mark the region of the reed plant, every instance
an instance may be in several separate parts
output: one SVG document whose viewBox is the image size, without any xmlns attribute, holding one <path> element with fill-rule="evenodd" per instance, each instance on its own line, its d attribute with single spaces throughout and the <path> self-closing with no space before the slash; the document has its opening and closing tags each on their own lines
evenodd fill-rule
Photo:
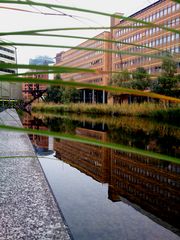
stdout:
<svg viewBox="0 0 180 240">
<path fill-rule="evenodd" d="M 119 94 L 123 93 L 153 98 L 180 103 L 180 99 L 168 96 L 165 96 L 151 92 L 146 92 L 133 89 L 119 87 L 107 86 L 79 82 L 39 79 L 31 77 L 27 78 L 27 73 L 21 73 L 21 70 L 30 69 L 33 71 L 28 73 L 28 76 L 43 73 L 48 73 L 55 74 L 80 72 L 98 74 L 111 74 L 114 72 L 105 72 L 95 69 L 91 69 L 68 67 L 63 66 L 59 67 L 53 66 L 38 66 L 22 64 L 13 64 L 0 62 L 0 69 L 17 69 L 19 70 L 17 74 L 8 74 L 0 75 L 0 82 L 13 82 L 34 84 L 58 85 L 66 87 L 86 88 L 91 89 L 104 90 L 115 94 Z M 54 113 L 63 112 L 85 113 L 108 116 L 121 116 L 119 115 L 134 116 L 159 117 L 166 112 L 166 117 L 170 112 L 170 116 L 173 116 L 173 112 L 180 113 L 173 107 L 170 111 L 166 105 L 156 104 L 151 103 L 111 105 L 93 104 L 73 104 L 65 105 L 45 104 L 41 103 L 33 105 L 33 111 L 54 112 Z M 0 33 L 0 37 L 13 36 L 18 36 L 19 41 L 8 42 L 2 41 L 0 43 L 1 46 L 6 46 L 11 45 L 18 46 L 31 47 L 58 48 L 65 49 L 69 48 L 76 49 L 80 51 L 89 51 L 96 52 L 100 50 L 97 48 L 91 48 L 75 46 L 59 45 L 53 45 L 51 41 L 47 44 L 43 44 L 43 38 L 48 36 L 48 39 L 59 38 L 67 38 L 90 39 L 85 36 L 63 35 L 58 33 L 54 34 L 51 32 L 77 30 L 104 30 L 106 29 L 113 30 L 109 27 L 85 27 L 83 28 L 78 26 L 74 28 L 71 26 L 66 28 L 63 27 L 56 29 L 51 28 L 47 29 L 34 29 L 23 31 L 15 30 L 13 33 L 7 30 Z M 123 15 L 117 15 L 104 12 L 100 12 L 93 10 L 74 7 L 66 5 L 48 3 L 41 1 L 0 0 L 3 7 L 12 11 L 31 13 L 27 10 L 27 6 L 35 8 L 37 7 L 42 8 L 46 15 L 51 14 L 52 8 L 56 11 L 67 10 L 73 11 L 79 13 L 89 13 L 101 16 L 113 17 L 130 21 L 135 24 L 121 27 L 124 28 L 158 28 L 171 33 L 179 34 L 180 30 L 154 23 L 131 17 L 126 17 Z M 27 129 L 12 127 L 1 124 L 0 129 L 10 131 L 14 131 L 25 132 L 38 135 L 51 136 L 66 140 L 69 140 L 86 143 L 98 146 L 109 147 L 128 152 L 133 152 L 139 154 L 169 161 L 177 162 L 179 161 L 168 156 L 164 156 L 154 153 L 131 148 L 126 146 L 101 142 L 90 139 L 84 139 L 77 136 L 61 134 L 57 132 Z M 148 47 L 154 54 L 148 54 L 144 52 L 136 52 L 107 49 L 101 49 L 102 52 L 106 52 L 110 54 L 122 54 L 143 57 L 148 57 L 161 60 L 170 59 L 160 54 L 159 49 Z M 38 37 L 42 36 L 42 43 L 33 43 L 29 40 L 25 42 L 20 38 L 26 36 L 28 40 L 32 39 L 28 36 Z M 147 48 L 147 46 L 132 43 L 128 43 L 111 40 L 105 40 L 112 43 L 117 43 L 134 46 L 142 48 Z M 101 40 L 98 38 L 93 38 L 93 40 L 97 41 Z M 175 2 L 180 3 L 180 0 L 175 0 Z M 38 13 L 43 15 L 43 12 Z"/>
<path fill-rule="evenodd" d="M 170 110 L 168 106 L 164 104 L 160 104 L 152 103 L 144 102 L 146 103 L 134 103 L 130 104 L 126 103 L 118 104 L 98 104 L 72 103 L 68 104 L 40 103 L 34 103 L 32 107 L 32 111 L 37 112 L 47 112 L 61 113 L 65 112 L 82 114 L 82 113 L 98 115 L 120 116 L 133 116 L 150 117 L 154 117 L 158 116 L 156 112 L 160 114 L 161 112 L 163 115 L 163 112 L 167 113 L 169 111 L 173 114 L 174 110 L 177 114 L 179 108 L 173 107 Z"/>
</svg>

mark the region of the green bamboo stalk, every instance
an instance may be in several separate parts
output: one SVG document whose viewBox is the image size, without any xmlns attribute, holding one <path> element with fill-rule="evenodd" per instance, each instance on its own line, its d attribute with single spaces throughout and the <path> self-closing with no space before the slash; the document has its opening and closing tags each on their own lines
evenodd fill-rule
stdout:
<svg viewBox="0 0 180 240">
<path fill-rule="evenodd" d="M 19 64 L 5 63 L 1 63 L 0 61 L 0 68 L 4 68 L 21 69 L 43 70 L 52 71 L 58 71 L 63 73 L 66 72 L 70 73 L 73 72 L 86 72 L 95 73 L 96 71 L 95 69 L 83 68 L 74 67 L 60 66 L 55 66 L 39 65 Z M 13 74 L 9 75 L 7 76 L 13 76 L 11 75 Z M 35 71 L 34 74 L 36 73 Z"/>
<path fill-rule="evenodd" d="M 84 47 L 76 46 L 60 45 L 42 44 L 24 43 L 22 43 L 12 42 L 12 45 L 16 46 L 20 46 L 37 47 L 55 48 L 72 49 L 89 51 L 93 51 L 95 52 L 100 51 L 110 53 L 115 53 L 125 55 L 136 56 L 140 56 L 149 57 L 157 59 L 165 59 L 169 60 L 170 58 L 166 56 L 161 56 L 154 54 L 149 54 L 133 52 L 117 50 L 108 49 L 94 48 Z M 10 44 L 6 42 L 0 42 L 0 45 L 3 46 L 9 46 Z"/>
<path fill-rule="evenodd" d="M 0 32 L 0 35 L 22 35 L 39 37 L 53 37 L 64 38 L 81 39 L 88 40 L 99 41 L 113 43 L 118 43 L 129 46 L 133 46 L 140 47 L 153 50 L 160 51 L 162 51 L 158 48 L 156 48 L 143 45 L 139 44 L 131 43 L 127 43 L 122 41 L 118 41 L 114 40 L 101 38 L 91 37 L 92 38 L 88 37 L 76 36 L 68 35 L 52 34 L 42 34 L 37 32 L 39 31 L 34 30 L 34 32 L 32 31 L 26 33 L 20 34 L 19 33 L 15 34 L 9 33 L 11 34 L 6 33 L 2 34 Z M 46 32 L 46 28 L 44 31 L 44 32 Z M 42 29 L 41 32 L 43 32 L 43 31 Z"/>
<path fill-rule="evenodd" d="M 166 96 L 158 94 L 151 92 L 145 92 L 138 90 L 126 88 L 110 86 L 105 86 L 92 84 L 77 82 L 72 81 L 52 80 L 39 79 L 35 78 L 29 78 L 17 77 L 13 76 L 11 79 L 10 75 L 0 75 L 0 82 L 9 82 L 28 83 L 34 83 L 52 85 L 61 85 L 67 87 L 86 88 L 100 90 L 104 90 L 108 92 L 119 93 L 124 93 L 141 96 L 145 96 L 149 97 L 163 100 L 168 101 L 172 101 L 178 103 L 180 103 L 180 99 L 168 96 Z"/>
<path fill-rule="evenodd" d="M 131 153 L 136 154 L 143 155 L 141 156 L 149 157 L 161 160 L 168 161 L 176 163 L 180 163 L 180 159 L 173 157 L 157 153 L 140 149 L 128 146 L 107 142 L 100 141 L 88 138 L 82 137 L 75 135 L 59 133 L 51 131 L 39 130 L 23 128 L 11 126 L 4 125 L 0 125 L 0 129 L 7 131 L 13 131 L 30 134 L 34 134 L 44 136 L 51 136 L 55 138 L 76 142 L 88 144 L 97 146 L 104 147 Z"/>
<path fill-rule="evenodd" d="M 122 15 L 111 14 L 109 13 L 92 10 L 88 9 L 73 7 L 57 4 L 53 4 L 31 1 L 25 1 L 27 2 L 19 1 L 1 0 L 0 1 L 0 3 L 12 4 L 23 5 L 39 6 L 43 7 L 52 8 L 57 8 L 69 10 L 75 11 L 89 13 L 104 16 L 112 17 L 125 20 L 130 21 L 137 23 L 143 24 L 150 27 L 157 27 L 162 29 L 168 31 L 175 33 L 180 33 L 180 31 L 172 28 L 167 27 L 150 22 L 148 22 L 138 19 L 131 17 L 126 17 Z"/>
</svg>

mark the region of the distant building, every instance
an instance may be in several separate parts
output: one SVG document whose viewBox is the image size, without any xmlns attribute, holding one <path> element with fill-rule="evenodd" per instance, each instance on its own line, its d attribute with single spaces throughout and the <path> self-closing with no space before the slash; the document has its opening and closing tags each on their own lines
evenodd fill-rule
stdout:
<svg viewBox="0 0 180 240">
<path fill-rule="evenodd" d="M 121 71 L 126 69 L 131 72 L 135 70 L 139 67 L 143 67 L 152 75 L 161 74 L 162 56 L 165 52 L 170 52 L 173 56 L 177 63 L 178 74 L 180 71 L 180 33 L 172 32 L 156 27 L 140 27 L 144 24 L 112 17 L 111 20 L 111 32 L 103 32 L 94 38 L 100 38 L 105 40 L 109 39 L 117 41 L 117 43 L 110 43 L 106 41 L 90 40 L 85 41 L 76 47 L 83 47 L 100 49 L 97 51 L 90 51 L 71 49 L 67 51 L 58 53 L 56 56 L 56 66 L 64 66 L 85 68 L 116 72 Z M 180 30 L 180 17 L 179 13 L 180 9 L 180 4 L 170 0 L 160 0 L 136 12 L 129 17 L 147 22 L 156 24 L 178 30 Z M 73 80 L 78 82 L 89 83 L 100 85 L 108 85 L 112 76 L 111 74 L 96 74 L 83 72 L 81 73 L 66 73 L 61 75 L 63 80 Z M 99 91 L 88 89 L 81 89 L 81 101 L 85 102 L 100 103 L 107 102 L 107 96 L 103 91 Z M 132 102 L 128 98 L 130 94 L 121 94 L 121 102 L 127 101 Z M 123 53 L 112 53 L 102 52 L 101 49 L 107 49 L 125 52 Z M 111 98 L 108 98 L 108 102 L 115 101 Z M 122 16 L 122 13 L 116 13 L 116 15 Z M 144 53 L 150 56 L 143 56 Z M 156 54 L 157 58 L 154 57 Z"/>
<path fill-rule="evenodd" d="M 31 99 L 39 93 L 40 91 L 44 91 L 47 87 L 47 85 L 43 84 L 27 83 L 23 83 L 22 88 L 23 95 L 23 99 L 26 101 Z M 39 56 L 37 57 L 29 60 L 29 64 L 32 65 L 48 65 L 54 62 L 53 59 L 47 56 Z M 28 78 L 46 79 L 49 79 L 49 75 L 47 74 L 42 73 L 37 74 L 36 72 L 41 72 L 41 70 L 31 70 L 31 72 L 35 72 L 35 74 L 31 74 L 26 76 Z"/>
<path fill-rule="evenodd" d="M 39 56 L 33 59 L 30 59 L 29 62 L 30 65 L 48 65 L 52 63 L 54 63 L 53 59 L 48 56 Z"/>
<path fill-rule="evenodd" d="M 88 40 L 77 46 L 78 47 L 96 48 L 98 51 L 84 51 L 76 49 L 71 49 L 65 52 L 58 53 L 56 56 L 56 66 L 68 66 L 72 67 L 85 68 L 94 69 L 107 72 L 111 70 L 111 60 L 110 53 L 104 52 L 100 49 L 111 49 L 111 43 L 106 41 L 102 41 L 101 39 L 108 40 L 106 39 L 110 39 L 110 32 L 105 31 L 95 37 L 100 39 L 99 41 L 95 40 Z M 79 82 L 96 84 L 101 85 L 107 85 L 109 80 L 109 73 L 103 74 L 96 74 L 84 72 L 80 72 L 78 73 L 67 73 L 61 74 L 61 78 L 66 81 L 69 80 L 73 80 Z M 103 103 L 107 102 L 107 94 L 103 91 L 98 91 L 85 88 L 81 90 L 81 102 L 90 102 L 95 103 L 93 102 Z"/>
<path fill-rule="evenodd" d="M 15 100 L 23 98 L 22 97 L 21 88 L 21 84 L 17 83 L 0 82 L 0 99 L 5 100 L 10 99 L 15 99 Z M 0 62 L 3 63 L 7 63 L 16 64 L 17 62 L 17 56 L 16 49 L 14 46 L 10 45 L 8 46 L 0 46 Z M 13 74 L 17 73 L 17 71 L 16 69 L 6 68 L 0 68 L 0 75 L 7 74 Z"/>
</svg>

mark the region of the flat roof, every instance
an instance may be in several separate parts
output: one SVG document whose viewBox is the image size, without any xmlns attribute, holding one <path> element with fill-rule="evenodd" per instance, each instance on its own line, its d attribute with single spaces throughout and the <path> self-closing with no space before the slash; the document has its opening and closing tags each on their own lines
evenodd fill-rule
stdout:
<svg viewBox="0 0 180 240">
<path fill-rule="evenodd" d="M 140 14 L 153 7 L 161 3 L 162 2 L 167 1 L 165 0 L 159 0 L 155 2 L 142 9 L 141 9 L 138 11 L 127 17 L 131 17 L 131 18 L 136 16 L 136 15 Z M 121 23 L 126 21 L 130 21 L 128 20 L 124 20 L 124 19 L 119 22 Z"/>
<path fill-rule="evenodd" d="M 110 35 L 110 31 L 104 31 L 95 36 L 91 37 L 89 38 L 91 39 L 88 39 L 75 46 L 75 47 L 79 47 L 85 44 L 89 41 L 97 41 L 92 38 L 98 38 L 100 36 L 106 34 L 104 33 L 109 33 Z M 56 54 L 57 57 L 57 54 L 62 54 L 60 53 L 65 54 L 67 54 L 65 53 L 69 54 L 69 52 L 75 50 L 73 51 L 78 51 L 78 49 L 71 48 L 65 51 L 62 51 Z"/>
</svg>

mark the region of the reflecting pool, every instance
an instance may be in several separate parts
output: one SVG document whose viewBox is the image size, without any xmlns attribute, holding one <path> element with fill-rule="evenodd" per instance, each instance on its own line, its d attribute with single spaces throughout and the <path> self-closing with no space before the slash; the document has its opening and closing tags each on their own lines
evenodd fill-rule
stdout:
<svg viewBox="0 0 180 240">
<path fill-rule="evenodd" d="M 139 154 L 93 145 L 68 140 L 56 139 L 50 137 L 31 135 L 29 136 L 36 150 L 39 155 L 41 164 L 63 214 L 74 238 L 79 240 L 106 239 L 149 239 L 180 239 L 180 164 L 178 164 L 178 159 L 180 155 L 180 130 L 177 126 L 173 126 L 152 122 L 145 119 L 129 118 L 125 117 L 116 119 L 108 118 L 101 119 L 97 117 L 72 115 L 68 115 L 56 117 L 39 115 L 32 117 L 25 115 L 23 119 L 24 126 L 36 129 L 55 131 L 61 133 L 68 133 L 82 138 L 86 138 L 123 145 L 143 150 L 150 151 L 170 156 L 177 160 L 176 162 L 153 158 L 149 156 L 143 156 Z"/>
</svg>

